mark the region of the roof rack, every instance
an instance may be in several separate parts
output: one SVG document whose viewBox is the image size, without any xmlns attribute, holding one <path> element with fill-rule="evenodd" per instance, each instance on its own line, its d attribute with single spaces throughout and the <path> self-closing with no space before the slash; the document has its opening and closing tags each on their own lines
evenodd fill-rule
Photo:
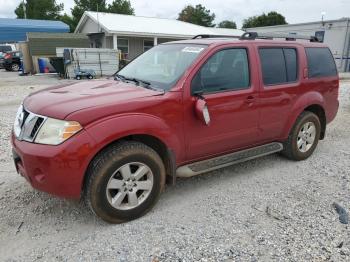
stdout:
<svg viewBox="0 0 350 262">
<path fill-rule="evenodd" d="M 268 39 L 272 40 L 275 38 L 283 38 L 288 41 L 296 41 L 296 39 L 299 39 L 308 40 L 311 42 L 320 42 L 318 38 L 315 36 L 308 36 L 289 34 L 274 34 L 264 33 L 250 32 L 246 32 L 238 39 L 243 40 L 247 40 L 264 39 Z"/>
<path fill-rule="evenodd" d="M 195 36 L 191 39 L 196 39 L 211 38 L 240 38 L 239 36 L 223 35 L 218 35 L 204 34 L 200 34 Z"/>
</svg>

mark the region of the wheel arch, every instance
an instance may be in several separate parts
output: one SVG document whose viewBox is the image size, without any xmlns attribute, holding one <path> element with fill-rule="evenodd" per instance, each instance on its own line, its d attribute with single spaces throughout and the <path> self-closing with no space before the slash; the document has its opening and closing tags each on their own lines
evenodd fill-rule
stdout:
<svg viewBox="0 0 350 262">
<path fill-rule="evenodd" d="M 93 164 L 95 159 L 105 150 L 110 147 L 122 142 L 133 141 L 142 143 L 148 146 L 158 153 L 162 160 L 166 169 L 167 183 L 174 183 L 176 176 L 175 171 L 176 173 L 176 157 L 174 151 L 168 147 L 166 143 L 156 136 L 148 134 L 137 133 L 139 134 L 131 134 L 126 136 L 120 137 L 106 144 L 97 151 L 90 160 L 88 165 L 84 173 L 83 181 L 81 187 L 83 193 L 88 179 L 88 171 Z"/>
<path fill-rule="evenodd" d="M 325 138 L 326 128 L 326 124 L 327 124 L 325 111 L 323 107 L 321 105 L 317 104 L 313 104 L 305 108 L 303 111 L 308 111 L 313 113 L 317 115 L 320 121 L 321 125 L 320 140 L 322 140 Z"/>
<path fill-rule="evenodd" d="M 292 107 L 290 111 L 291 112 L 289 116 L 288 121 L 283 133 L 283 139 L 286 139 L 289 135 L 297 119 L 304 111 L 308 111 L 314 113 L 319 117 L 321 124 L 321 131 L 320 140 L 324 139 L 326 130 L 327 118 L 326 120 L 325 104 L 324 97 L 319 92 L 311 91 L 306 93 L 299 97 Z"/>
</svg>

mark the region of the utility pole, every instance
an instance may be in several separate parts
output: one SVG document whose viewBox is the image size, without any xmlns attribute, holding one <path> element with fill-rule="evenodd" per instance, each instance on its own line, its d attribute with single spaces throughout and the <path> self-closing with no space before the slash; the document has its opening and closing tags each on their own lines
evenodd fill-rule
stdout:
<svg viewBox="0 0 350 262">
<path fill-rule="evenodd" d="M 22 0 L 22 4 L 24 15 L 24 19 L 27 19 L 26 10 L 25 2 L 26 1 Z"/>
<path fill-rule="evenodd" d="M 326 14 L 326 13 L 324 10 L 322 13 L 321 11 L 321 17 L 322 25 L 324 28 L 325 25 L 324 18 Z"/>
<path fill-rule="evenodd" d="M 99 16 L 99 6 L 97 2 L 97 19 L 98 33 L 100 32 Z"/>
</svg>

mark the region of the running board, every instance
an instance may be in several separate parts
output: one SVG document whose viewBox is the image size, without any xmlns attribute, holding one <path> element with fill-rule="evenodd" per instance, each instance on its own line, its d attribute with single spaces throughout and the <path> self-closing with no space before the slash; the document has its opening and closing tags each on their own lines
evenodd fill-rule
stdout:
<svg viewBox="0 0 350 262">
<path fill-rule="evenodd" d="M 193 176 L 214 170 L 232 165 L 238 163 L 253 159 L 260 157 L 278 152 L 283 150 L 283 144 L 276 142 L 271 143 L 256 147 L 239 151 L 221 156 L 189 164 L 184 166 L 180 166 L 176 171 L 176 177 L 189 177 Z"/>
</svg>

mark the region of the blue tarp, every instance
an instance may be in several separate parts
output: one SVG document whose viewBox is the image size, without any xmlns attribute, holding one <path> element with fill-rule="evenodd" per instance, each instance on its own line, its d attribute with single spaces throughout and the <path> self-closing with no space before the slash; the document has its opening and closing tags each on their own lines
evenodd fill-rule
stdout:
<svg viewBox="0 0 350 262">
<path fill-rule="evenodd" d="M 9 43 L 14 42 L 23 41 L 27 40 L 26 33 L 31 32 L 64 33 L 69 32 L 69 26 L 64 23 L 60 21 L 37 20 L 27 19 L 16 19 L 0 18 L 0 42 L 7 42 Z"/>
</svg>

